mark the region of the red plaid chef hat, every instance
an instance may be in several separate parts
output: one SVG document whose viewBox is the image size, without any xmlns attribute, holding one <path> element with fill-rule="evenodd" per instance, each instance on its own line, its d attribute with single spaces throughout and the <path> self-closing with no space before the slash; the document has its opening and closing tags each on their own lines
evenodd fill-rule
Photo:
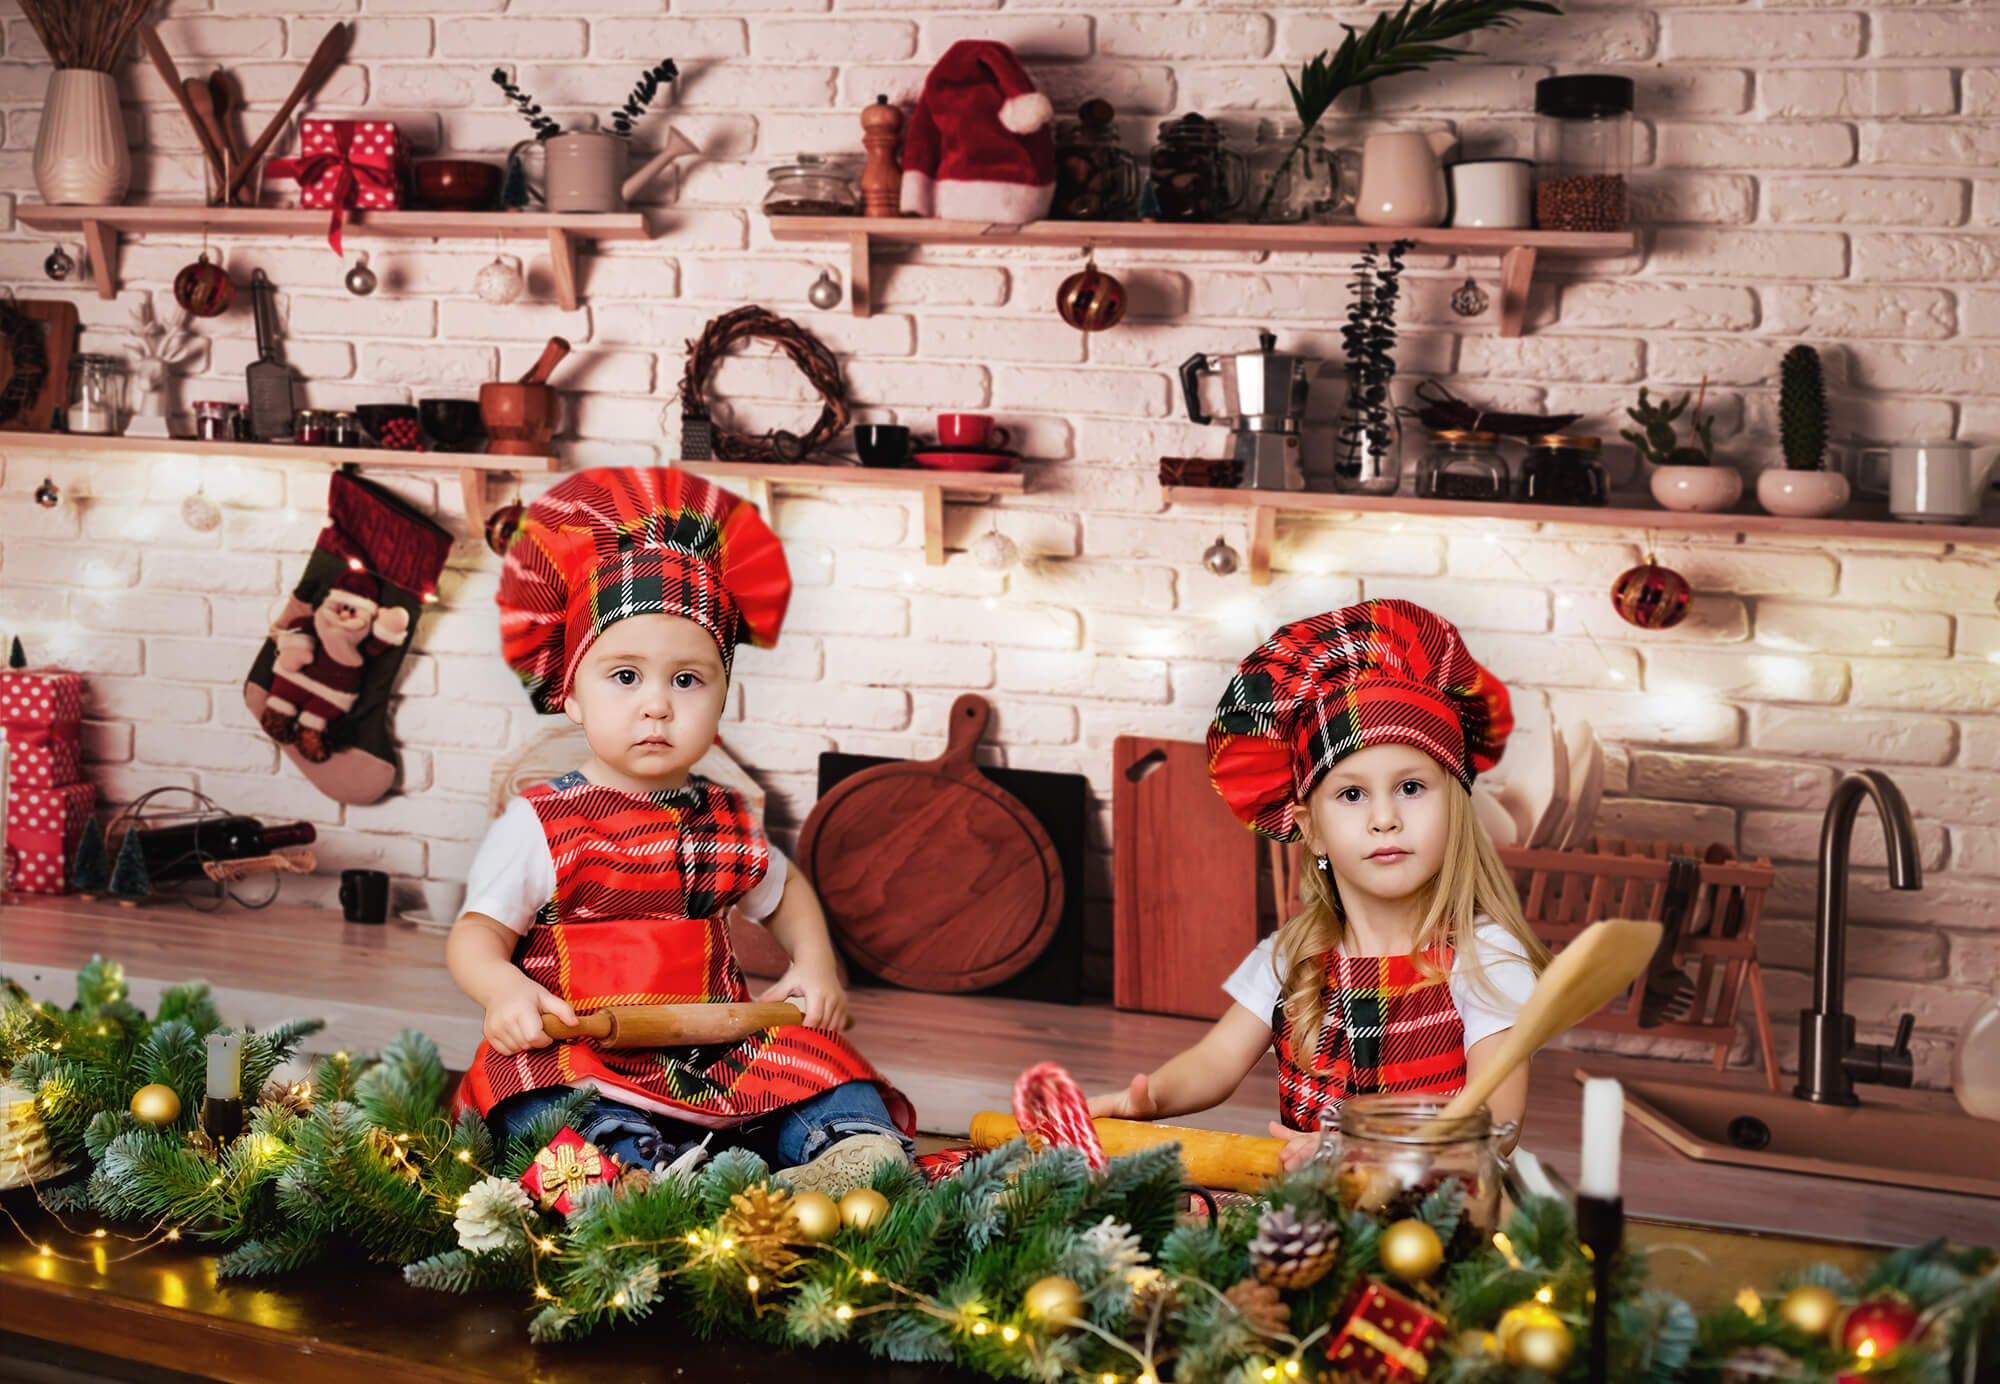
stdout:
<svg viewBox="0 0 2000 1384">
<path fill-rule="evenodd" d="M 503 653 L 543 714 L 561 710 L 584 652 L 604 628 L 622 618 L 655 612 L 683 616 L 705 628 L 717 642 L 727 676 L 740 639 L 763 648 L 775 644 L 792 588 L 782 546 L 752 505 L 690 473 L 671 468 L 598 468 L 568 477 L 530 505 L 507 552 L 498 596 Z"/>
<path fill-rule="evenodd" d="M 1207 740 L 1211 781 L 1236 815 L 1255 829 L 1284 841 L 1298 836 L 1293 812 L 1338 760 L 1368 746 L 1401 743 L 1423 749 L 1469 788 L 1476 773 L 1497 764 L 1513 722 L 1507 689 L 1471 657 L 1455 627 L 1425 608 L 1404 600 L 1375 600 L 1287 624 L 1241 662 L 1218 706 Z"/>
</svg>

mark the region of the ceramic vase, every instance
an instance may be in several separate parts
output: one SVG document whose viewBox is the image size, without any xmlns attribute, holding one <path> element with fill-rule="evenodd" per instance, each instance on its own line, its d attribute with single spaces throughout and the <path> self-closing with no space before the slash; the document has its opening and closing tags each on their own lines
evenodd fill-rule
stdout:
<svg viewBox="0 0 2000 1384">
<path fill-rule="evenodd" d="M 1666 509 L 1685 512 L 1718 512 L 1730 509 L 1741 498 L 1743 487 L 1742 476 L 1732 467 L 1724 463 L 1705 466 L 1664 465 L 1654 467 L 1650 479 L 1650 489 L 1655 500 Z"/>
<path fill-rule="evenodd" d="M 121 203 L 130 183 L 131 159 L 115 81 L 109 74 L 81 69 L 59 69 L 51 73 L 32 160 L 34 176 L 43 200 L 50 205 L 109 205 Z"/>
<path fill-rule="evenodd" d="M 2000 983 L 1996 983 L 1991 998 L 1967 1022 L 1953 1055 L 1953 1088 L 1956 1099 L 1967 1114 L 1983 1119 L 2000 1120 Z"/>
<path fill-rule="evenodd" d="M 1785 517 L 1815 518 L 1824 517 L 1842 509 L 1850 500 L 1851 488 L 1847 478 L 1839 472 L 1782 468 L 1770 468 L 1758 475 L 1756 491 L 1759 504 L 1770 514 Z"/>
</svg>

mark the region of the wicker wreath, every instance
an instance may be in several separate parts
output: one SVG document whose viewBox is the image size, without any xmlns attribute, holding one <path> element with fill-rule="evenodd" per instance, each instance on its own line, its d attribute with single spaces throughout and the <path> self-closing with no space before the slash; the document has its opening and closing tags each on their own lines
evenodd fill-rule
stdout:
<svg viewBox="0 0 2000 1384">
<path fill-rule="evenodd" d="M 822 399 L 821 413 L 812 428 L 802 435 L 778 431 L 758 437 L 715 427 L 712 432 L 713 453 L 723 460 L 750 462 L 796 462 L 823 446 L 847 425 L 849 416 L 839 364 L 831 351 L 805 327 L 756 305 L 746 305 L 712 320 L 691 348 L 680 391 L 684 407 L 714 413 L 704 390 L 713 370 L 737 342 L 754 339 L 768 340 L 791 359 Z"/>
</svg>

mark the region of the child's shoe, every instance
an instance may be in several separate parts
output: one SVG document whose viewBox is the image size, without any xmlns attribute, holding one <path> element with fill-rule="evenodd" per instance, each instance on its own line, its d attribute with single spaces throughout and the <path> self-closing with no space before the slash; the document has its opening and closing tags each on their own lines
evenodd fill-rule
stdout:
<svg viewBox="0 0 2000 1384">
<path fill-rule="evenodd" d="M 794 1192 L 817 1191 L 837 1200 L 849 1190 L 870 1184 L 876 1165 L 884 1161 L 907 1163 L 907 1156 L 900 1141 L 886 1133 L 865 1132 L 848 1136 L 833 1143 L 807 1163 L 778 1171 L 773 1179 L 788 1185 Z"/>
</svg>

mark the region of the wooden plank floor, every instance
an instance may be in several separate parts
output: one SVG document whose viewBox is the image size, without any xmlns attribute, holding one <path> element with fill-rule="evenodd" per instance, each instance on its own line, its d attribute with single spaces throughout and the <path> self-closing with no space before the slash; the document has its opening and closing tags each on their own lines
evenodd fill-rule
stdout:
<svg viewBox="0 0 2000 1384">
<path fill-rule="evenodd" d="M 203 914 L 181 907 L 125 909 L 112 904 L 28 896 L 0 907 L 0 968 L 39 999 L 72 1000 L 75 970 L 99 953 L 126 965 L 135 1003 L 150 1011 L 165 986 L 200 977 L 214 984 L 226 1019 L 259 1025 L 308 1014 L 326 1018 L 325 1047 L 372 1051 L 406 1025 L 430 1033 L 450 1065 L 465 1066 L 479 1039 L 479 1011 L 452 984 L 444 968 L 442 935 L 401 925 L 350 926 L 329 910 L 278 907 Z M 1026 1065 L 1052 1058 L 1064 1063 L 1088 1092 L 1114 1088 L 1195 1040 L 1205 1025 L 1175 1018 L 998 998 L 862 989 L 852 993 L 856 1044 L 913 1099 L 924 1129 L 962 1135 L 976 1111 L 1006 1109 L 1014 1079 Z M 2000 1203 L 1991 1200 L 1693 1162 L 1635 1124 L 1628 1124 L 1624 1142 L 1627 1210 L 1634 1215 L 1879 1244 L 1900 1244 L 1939 1234 L 2000 1242 Z M 1546 1053 L 1534 1066 L 1525 1144 L 1567 1177 L 1577 1174 L 1581 1100 L 1571 1073 L 1581 1060 L 1602 1074 L 1659 1075 L 1664 1067 L 1687 1079 L 1756 1085 L 1756 1073 L 1713 1074 L 1706 1065 Z M 1262 1133 L 1276 1106 L 1276 1064 L 1269 1057 L 1228 1102 L 1187 1122 L 1239 1132 Z M 1874 1104 L 1953 1108 L 1947 1095 L 1867 1088 L 1863 1097 Z"/>
</svg>

